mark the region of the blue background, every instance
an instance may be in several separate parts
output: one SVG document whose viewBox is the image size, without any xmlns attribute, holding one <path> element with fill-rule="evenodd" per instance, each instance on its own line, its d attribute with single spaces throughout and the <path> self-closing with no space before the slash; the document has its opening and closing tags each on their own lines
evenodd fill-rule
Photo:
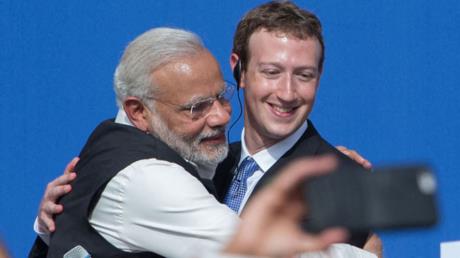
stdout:
<svg viewBox="0 0 460 258">
<path fill-rule="evenodd" d="M 78 154 L 88 135 L 99 121 L 114 116 L 116 112 L 112 83 L 113 71 L 126 44 L 136 36 L 152 27 L 171 26 L 189 29 L 199 34 L 220 62 L 226 78 L 230 80 L 231 75 L 228 63 L 233 33 L 237 22 L 245 12 L 263 1 L 123 1 L 119 0 L 93 1 L 32 1 L 0 0 L 0 117 L 1 121 L 0 142 L 0 232 L 14 257 L 25 257 L 34 239 L 32 226 L 40 198 L 47 182 L 56 177 L 72 157 Z M 441 220 L 439 225 L 433 229 L 382 233 L 386 257 L 438 257 L 440 241 L 460 240 L 458 152 L 459 141 L 460 51 L 460 1 L 423 1 L 419 0 L 357 1 L 310 0 L 296 3 L 315 12 L 322 19 L 327 50 L 325 68 L 315 109 L 311 117 L 322 134 L 334 144 L 342 144 L 357 150 L 376 164 L 405 161 L 427 160 L 436 168 L 438 177 Z M 231 132 L 231 139 L 238 139 L 242 124 L 241 120 Z M 234 114 L 239 113 L 235 105 Z"/>
</svg>

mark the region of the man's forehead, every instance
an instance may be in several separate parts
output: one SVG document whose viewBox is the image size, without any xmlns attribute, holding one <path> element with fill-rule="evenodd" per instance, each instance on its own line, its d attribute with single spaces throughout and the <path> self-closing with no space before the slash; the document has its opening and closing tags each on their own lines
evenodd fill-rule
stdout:
<svg viewBox="0 0 460 258">
<path fill-rule="evenodd" d="M 261 32 L 275 35 L 281 37 L 287 37 L 300 40 L 314 39 L 318 38 L 313 34 L 305 30 L 300 30 L 293 28 L 281 28 L 277 27 L 273 28 L 262 27 L 253 32 L 251 36 L 257 32 Z"/>
<path fill-rule="evenodd" d="M 200 51 L 195 55 L 191 55 L 177 58 L 154 72 L 152 75 L 158 87 L 158 94 L 165 98 L 171 98 L 178 102 L 182 103 L 211 97 L 216 95 L 224 89 L 224 81 L 218 64 L 214 57 L 207 51 Z"/>
<path fill-rule="evenodd" d="M 309 35 L 302 36 L 298 35 L 298 33 L 280 30 L 271 30 L 264 28 L 258 30 L 250 35 L 248 45 L 249 43 L 249 48 L 250 50 L 252 44 L 250 43 L 254 41 L 254 38 L 262 37 L 265 39 L 275 38 L 285 42 L 290 41 L 288 40 L 302 42 L 315 41 L 319 44 L 319 39 L 314 36 L 307 36 Z"/>
<path fill-rule="evenodd" d="M 170 73 L 178 73 L 191 74 L 195 69 L 196 71 L 195 66 L 193 60 L 199 58 L 199 53 L 195 53 L 197 54 L 191 54 L 179 56 L 169 60 L 165 63 L 160 66 L 155 70 L 152 72 L 157 72 L 159 71 L 163 73 L 165 72 Z"/>
<path fill-rule="evenodd" d="M 176 69 L 182 73 L 187 74 L 189 74 L 193 72 L 193 68 L 191 64 L 182 62 L 179 62 L 174 64 Z"/>
<path fill-rule="evenodd" d="M 314 60 L 318 61 L 321 55 L 321 47 L 319 41 L 315 38 L 311 38 L 301 39 L 286 33 L 279 32 L 259 31 L 251 36 L 249 44 L 249 61 L 257 57 L 257 62 L 273 62 L 276 60 L 280 61 L 289 59 L 292 60 L 302 60 L 306 62 Z"/>
<path fill-rule="evenodd" d="M 181 79 L 185 79 L 190 80 L 194 79 L 198 80 L 200 79 L 205 80 L 212 76 L 220 75 L 220 68 L 217 62 L 213 56 L 207 51 L 201 51 L 194 54 L 177 57 L 171 60 L 152 72 L 153 77 L 158 77 L 161 75 L 169 76 L 170 80 Z"/>
</svg>

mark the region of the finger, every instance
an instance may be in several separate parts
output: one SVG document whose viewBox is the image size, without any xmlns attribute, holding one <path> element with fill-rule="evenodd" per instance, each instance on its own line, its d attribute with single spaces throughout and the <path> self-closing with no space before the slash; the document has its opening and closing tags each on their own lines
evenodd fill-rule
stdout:
<svg viewBox="0 0 460 258">
<path fill-rule="evenodd" d="M 46 234 L 50 234 L 51 232 L 49 228 L 45 223 L 43 220 L 39 219 L 37 221 L 38 228 L 38 232 L 41 233 Z"/>
<path fill-rule="evenodd" d="M 72 188 L 71 189 L 71 185 L 67 184 L 65 185 L 55 186 L 54 188 L 50 189 L 50 191 L 48 195 L 46 196 L 46 200 L 54 203 L 57 200 L 61 197 L 70 192 Z"/>
<path fill-rule="evenodd" d="M 365 159 L 361 164 L 365 169 L 370 170 L 372 169 L 372 165 L 370 161 L 369 163 L 369 161 Z"/>
<path fill-rule="evenodd" d="M 298 244 L 301 249 L 300 252 L 311 251 L 317 251 L 322 250 L 326 248 L 332 244 L 337 243 L 345 242 L 348 237 L 348 233 L 345 229 L 339 228 L 332 228 L 323 231 L 316 235 L 304 234 Z"/>
<path fill-rule="evenodd" d="M 344 146 L 336 146 L 336 150 L 337 149 L 341 152 L 346 155 L 350 158 L 357 161 L 360 158 L 362 158 L 357 152 Z"/>
<path fill-rule="evenodd" d="M 64 174 L 68 174 L 72 172 L 74 172 L 75 167 L 79 160 L 79 157 L 74 157 L 67 165 L 64 171 Z"/>
<path fill-rule="evenodd" d="M 344 146 L 336 146 L 336 150 L 337 149 L 342 153 L 348 157 L 352 159 L 354 159 L 354 157 L 352 152 L 353 151 Z"/>
<path fill-rule="evenodd" d="M 45 232 L 43 233 L 54 232 L 55 231 L 55 227 L 54 220 L 50 218 L 46 217 L 44 217 L 40 216 L 38 220 L 38 224 L 40 229 L 40 231 Z"/>
<path fill-rule="evenodd" d="M 41 210 L 40 217 L 41 218 L 43 219 L 46 218 L 52 219 L 52 216 L 56 214 L 61 213 L 63 210 L 63 206 L 59 204 L 55 204 L 54 202 L 48 202 L 44 204 Z"/>
<path fill-rule="evenodd" d="M 337 149 L 342 152 L 346 151 L 349 149 L 344 146 L 338 145 L 340 146 L 336 146 L 336 150 Z"/>
<path fill-rule="evenodd" d="M 350 158 L 358 163 L 366 169 L 368 169 L 368 170 L 372 168 L 372 164 L 366 159 L 357 152 L 355 150 L 351 150 L 347 148 L 344 146 L 336 146 L 337 149 Z"/>
<path fill-rule="evenodd" d="M 46 203 L 42 205 L 39 213 L 38 220 L 39 227 L 40 227 L 42 231 L 47 232 L 54 232 L 55 228 L 55 224 L 54 222 L 53 215 L 60 213 L 64 210 L 62 205 L 55 204 L 52 202 L 46 202 Z"/>
<path fill-rule="evenodd" d="M 368 239 L 363 248 L 365 250 L 375 254 L 380 258 L 383 250 L 382 242 L 380 238 L 374 233 L 374 235 L 373 233 L 369 239 Z"/>
<path fill-rule="evenodd" d="M 65 174 L 58 177 L 48 184 L 48 186 L 51 190 L 52 189 L 57 186 L 64 185 L 66 185 L 72 182 L 76 177 L 76 173 L 72 172 L 71 173 Z"/>
<path fill-rule="evenodd" d="M 366 160 L 354 150 L 350 150 L 348 156 L 352 159 L 358 163 L 362 165 Z"/>
<path fill-rule="evenodd" d="M 350 150 L 350 155 L 348 155 L 350 158 L 354 160 L 362 166 L 367 169 L 370 169 L 372 166 L 370 162 L 366 159 L 360 155 L 360 154 L 353 150 Z"/>
</svg>

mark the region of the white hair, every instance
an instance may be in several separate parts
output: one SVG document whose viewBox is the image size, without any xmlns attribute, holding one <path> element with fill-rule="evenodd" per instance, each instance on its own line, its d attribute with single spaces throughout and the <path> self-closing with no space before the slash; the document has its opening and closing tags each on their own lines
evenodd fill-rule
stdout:
<svg viewBox="0 0 460 258">
<path fill-rule="evenodd" d="M 145 103 L 147 98 L 153 95 L 155 90 L 156 86 L 151 75 L 153 71 L 181 57 L 193 55 L 205 49 L 205 48 L 199 36 L 191 32 L 179 29 L 167 28 L 156 28 L 145 32 L 129 43 L 115 71 L 114 78 L 114 88 L 116 96 L 117 104 L 122 109 L 123 101 L 129 96 L 137 97 Z"/>
</svg>

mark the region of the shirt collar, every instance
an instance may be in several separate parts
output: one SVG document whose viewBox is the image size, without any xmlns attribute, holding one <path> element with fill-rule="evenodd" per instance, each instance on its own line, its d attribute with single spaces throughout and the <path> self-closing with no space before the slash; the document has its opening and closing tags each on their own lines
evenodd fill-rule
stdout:
<svg viewBox="0 0 460 258">
<path fill-rule="evenodd" d="M 118 111 L 117 115 L 115 119 L 115 123 L 123 124 L 126 125 L 130 126 L 134 126 L 129 119 L 126 113 L 123 109 L 120 108 Z"/>
<path fill-rule="evenodd" d="M 296 131 L 289 136 L 273 145 L 254 154 L 252 157 L 256 162 L 260 169 L 265 172 L 273 166 L 287 151 L 293 147 L 296 142 L 300 139 L 307 129 L 308 123 L 305 121 Z M 240 164 L 247 156 L 251 156 L 250 155 L 247 149 L 244 136 L 245 131 L 243 127 L 241 138 L 241 145 L 242 145 L 240 157 Z"/>
</svg>

